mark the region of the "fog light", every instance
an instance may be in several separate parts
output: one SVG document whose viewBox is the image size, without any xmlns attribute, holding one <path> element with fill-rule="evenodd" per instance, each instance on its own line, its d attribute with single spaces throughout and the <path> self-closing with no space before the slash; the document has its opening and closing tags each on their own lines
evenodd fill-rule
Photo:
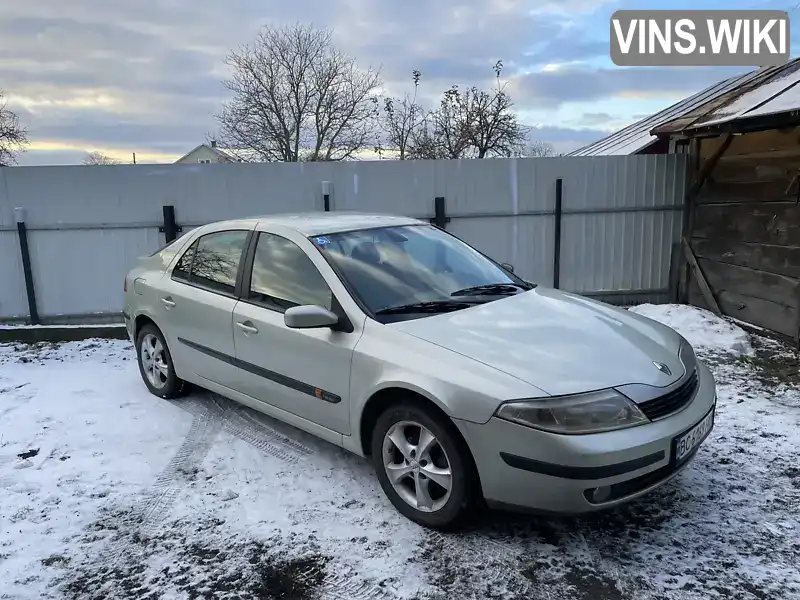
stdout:
<svg viewBox="0 0 800 600">
<path fill-rule="evenodd" d="M 607 500 L 611 495 L 611 487 L 609 486 L 596 487 L 592 492 L 592 501 L 596 503 L 601 503 Z"/>
</svg>

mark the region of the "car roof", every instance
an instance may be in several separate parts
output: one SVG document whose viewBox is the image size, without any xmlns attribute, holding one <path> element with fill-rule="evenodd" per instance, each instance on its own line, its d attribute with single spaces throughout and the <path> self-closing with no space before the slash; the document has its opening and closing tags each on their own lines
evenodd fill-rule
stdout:
<svg viewBox="0 0 800 600">
<path fill-rule="evenodd" d="M 252 226 L 256 223 L 282 226 L 296 231 L 303 235 L 308 236 L 383 227 L 427 224 L 425 221 L 407 217 L 342 211 L 334 212 L 320 212 L 294 213 L 267 215 L 234 221 L 229 223 L 247 224 Z"/>
</svg>

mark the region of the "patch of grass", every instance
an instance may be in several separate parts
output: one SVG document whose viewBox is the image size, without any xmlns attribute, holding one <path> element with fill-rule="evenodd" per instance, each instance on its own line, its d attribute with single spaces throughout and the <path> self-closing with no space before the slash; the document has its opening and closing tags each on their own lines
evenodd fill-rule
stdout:
<svg viewBox="0 0 800 600">
<path fill-rule="evenodd" d="M 756 350 L 755 356 L 741 357 L 740 362 L 745 366 L 751 368 L 758 381 L 765 386 L 773 386 L 783 384 L 794 386 L 800 386 L 800 358 L 796 352 L 787 349 L 781 352 L 770 351 L 763 348 Z"/>
<path fill-rule="evenodd" d="M 60 566 L 65 564 L 69 562 L 69 558 L 62 555 L 55 554 L 45 558 L 41 561 L 44 566 Z"/>
<path fill-rule="evenodd" d="M 773 388 L 780 385 L 786 385 L 792 387 L 800 387 L 800 352 L 791 346 L 778 340 L 750 332 L 750 339 L 754 352 L 751 356 L 739 356 L 722 351 L 702 352 L 699 356 L 703 362 L 713 370 L 718 366 L 739 367 L 742 375 L 752 382 L 768 388 Z M 730 373 L 733 377 L 737 377 L 737 373 Z"/>
<path fill-rule="evenodd" d="M 580 566 L 576 566 L 569 569 L 565 575 L 565 580 L 572 588 L 575 594 L 575 600 L 632 600 L 633 596 L 629 592 L 624 592 L 618 588 L 616 581 L 611 577 L 597 571 Z"/>
<path fill-rule="evenodd" d="M 251 598 L 262 600 L 303 600 L 312 597 L 314 590 L 321 586 L 325 577 L 325 560 L 317 555 L 275 563 L 260 564 L 255 570 L 254 582 L 248 591 Z"/>
</svg>

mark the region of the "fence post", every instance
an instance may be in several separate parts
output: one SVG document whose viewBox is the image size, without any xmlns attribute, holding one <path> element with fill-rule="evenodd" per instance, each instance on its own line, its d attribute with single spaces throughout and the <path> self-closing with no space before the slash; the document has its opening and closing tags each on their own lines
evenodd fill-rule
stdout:
<svg viewBox="0 0 800 600">
<path fill-rule="evenodd" d="M 176 224 L 175 210 L 173 205 L 165 205 L 162 207 L 163 211 L 163 226 L 159 230 L 164 233 L 167 245 L 177 239 L 177 235 L 182 229 Z"/>
<path fill-rule="evenodd" d="M 446 229 L 446 224 L 450 222 L 451 219 L 446 215 L 445 197 L 434 197 L 434 218 L 430 220 L 431 223 L 442 229 Z"/>
<path fill-rule="evenodd" d="M 554 244 L 553 267 L 553 286 L 556 290 L 560 288 L 560 273 L 561 251 L 562 223 L 562 206 L 563 180 L 559 177 L 556 181 L 556 190 L 554 220 Z"/>
<path fill-rule="evenodd" d="M 672 303 L 676 303 L 680 302 L 682 290 L 681 291 L 682 264 L 685 264 L 680 242 L 672 244 L 671 249 L 669 269 L 669 297 L 668 302 Z"/>
<path fill-rule="evenodd" d="M 330 181 L 322 181 L 323 206 L 324 212 L 330 212 L 331 208 L 330 200 L 331 194 L 332 186 Z"/>
<path fill-rule="evenodd" d="M 26 224 L 25 221 L 25 208 L 15 208 L 14 213 L 17 226 L 22 262 L 29 312 L 29 321 L 31 325 L 36 325 L 40 324 L 40 320 L 37 307 L 32 269 L 31 265 Z"/>
</svg>

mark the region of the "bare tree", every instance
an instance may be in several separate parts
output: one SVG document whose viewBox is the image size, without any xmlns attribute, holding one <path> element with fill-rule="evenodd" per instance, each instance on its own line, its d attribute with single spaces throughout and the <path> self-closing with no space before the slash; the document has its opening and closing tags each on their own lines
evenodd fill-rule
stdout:
<svg viewBox="0 0 800 600">
<path fill-rule="evenodd" d="M 506 89 L 506 84 L 500 79 L 503 68 L 502 62 L 498 61 L 494 67 L 497 84 L 495 88 L 487 91 L 474 86 L 461 90 L 456 84 L 444 92 L 439 107 L 427 115 L 422 124 L 414 133 L 409 154 L 417 158 L 485 158 L 497 156 L 516 156 L 521 152 L 527 136 L 527 128 L 519 123 L 516 115 L 513 111 L 513 103 Z"/>
<path fill-rule="evenodd" d="M 423 119 L 419 127 L 414 130 L 410 138 L 407 153 L 408 159 L 424 159 L 431 160 L 447 158 L 444 153 L 443 147 L 434 123 L 435 112 L 429 112 Z"/>
<path fill-rule="evenodd" d="M 353 58 L 333 46 L 331 31 L 300 24 L 283 27 L 264 26 L 255 42 L 230 53 L 225 62 L 232 68 L 232 76 L 223 83 L 233 96 L 216 116 L 220 126 L 220 140 L 231 153 L 242 151 L 264 161 L 339 160 L 351 158 L 360 150 L 371 149 L 376 146 L 378 104 L 373 91 L 382 84 L 379 72 L 370 68 L 360 69 Z"/>
<path fill-rule="evenodd" d="M 520 153 L 519 156 L 524 157 L 553 157 L 558 155 L 552 145 L 546 142 L 537 140 L 533 140 L 528 143 Z"/>
<path fill-rule="evenodd" d="M 527 129 L 517 121 L 517 116 L 512 110 L 514 105 L 506 90 L 507 84 L 500 79 L 503 68 L 502 61 L 498 61 L 494 66 L 496 77 L 496 87 L 488 92 L 474 87 L 468 89 L 461 99 L 465 116 L 465 124 L 469 143 L 478 158 L 484 158 L 492 156 L 513 156 L 523 145 L 526 139 Z"/>
<path fill-rule="evenodd" d="M 121 161 L 117 160 L 98 151 L 93 151 L 86 154 L 82 161 L 82 164 L 87 165 L 114 165 L 121 164 Z"/>
<path fill-rule="evenodd" d="M 3 99 L 3 94 L 0 90 L 0 167 L 16 165 L 16 160 L 17 154 L 24 151 L 28 143 L 27 132 L 26 128 L 20 125 L 18 116 L 14 112 L 7 108 L 7 104 Z"/>
<path fill-rule="evenodd" d="M 420 129 L 424 124 L 426 113 L 417 101 L 417 96 L 421 74 L 417 69 L 411 72 L 414 86 L 414 91 L 412 95 L 407 94 L 401 99 L 389 97 L 384 98 L 383 111 L 380 124 L 385 136 L 384 144 L 375 149 L 380 155 L 385 151 L 391 151 L 400 161 L 409 158 L 409 151 L 414 143 L 414 137 L 420 133 Z"/>
<path fill-rule="evenodd" d="M 417 128 L 412 131 L 408 152 L 410 158 L 421 159 L 456 159 L 468 157 L 470 148 L 468 128 L 461 93 L 457 85 L 453 85 L 450 89 L 444 92 L 438 108 L 427 113 Z"/>
</svg>

